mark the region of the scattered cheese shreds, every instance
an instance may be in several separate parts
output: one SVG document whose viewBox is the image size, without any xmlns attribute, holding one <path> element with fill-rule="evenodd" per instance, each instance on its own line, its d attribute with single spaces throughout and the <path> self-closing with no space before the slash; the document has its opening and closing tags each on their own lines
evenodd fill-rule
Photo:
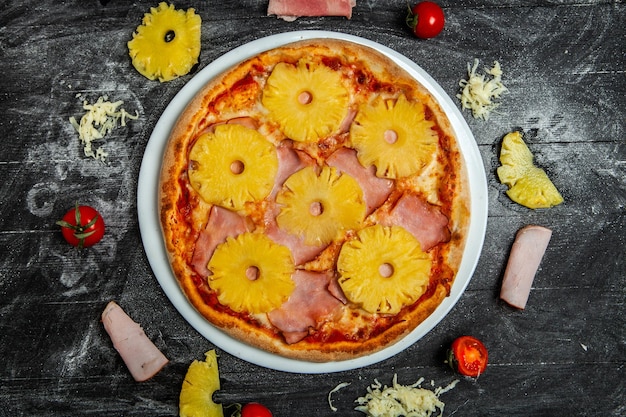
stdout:
<svg viewBox="0 0 626 417">
<path fill-rule="evenodd" d="M 401 416 L 410 417 L 429 417 L 439 409 L 439 416 L 442 416 L 445 404 L 439 399 L 440 395 L 452 389 L 460 380 L 456 380 L 445 387 L 438 387 L 433 391 L 426 389 L 420 387 L 424 379 L 420 378 L 417 382 L 409 386 L 401 385 L 397 383 L 397 375 L 394 375 L 391 387 L 383 386 L 377 379 L 367 390 L 367 394 L 363 397 L 358 398 L 356 401 L 359 405 L 354 409 L 364 413 L 369 417 L 397 417 Z"/>
<path fill-rule="evenodd" d="M 468 62 L 468 80 L 463 79 L 458 83 L 463 90 L 457 96 L 461 101 L 462 108 L 471 110 L 474 118 L 481 118 L 484 120 L 488 120 L 490 113 L 500 105 L 492 100 L 500 98 L 501 94 L 508 91 L 501 81 L 502 71 L 498 61 L 494 61 L 494 65 L 492 69 L 486 68 L 487 74 L 493 77 L 487 80 L 486 75 L 478 74 L 476 72 L 478 66 L 479 60 L 475 58 L 473 67 Z"/>
<path fill-rule="evenodd" d="M 119 122 L 120 126 L 126 126 L 126 119 L 135 120 L 139 117 L 136 111 L 134 116 L 122 108 L 117 109 L 123 104 L 123 101 L 109 102 L 107 96 L 100 96 L 95 103 L 90 104 L 85 100 L 83 103 L 83 109 L 87 111 L 81 118 L 79 123 L 74 117 L 70 117 L 69 121 L 78 133 L 82 144 L 85 156 L 104 162 L 108 154 L 101 146 L 93 149 L 92 142 L 101 139 L 117 127 Z"/>
<path fill-rule="evenodd" d="M 334 393 L 345 387 L 350 385 L 351 384 L 347 382 L 343 382 L 339 384 L 336 387 L 330 391 L 328 395 L 328 402 L 331 410 L 334 412 L 338 410 L 337 408 L 333 406 L 331 397 L 333 393 Z"/>
</svg>

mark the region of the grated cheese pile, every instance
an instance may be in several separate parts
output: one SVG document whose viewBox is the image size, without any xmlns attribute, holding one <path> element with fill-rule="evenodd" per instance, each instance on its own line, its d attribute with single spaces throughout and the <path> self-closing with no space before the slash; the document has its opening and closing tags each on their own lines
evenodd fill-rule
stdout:
<svg viewBox="0 0 626 417">
<path fill-rule="evenodd" d="M 77 131 L 82 144 L 85 156 L 90 157 L 103 162 L 108 155 L 100 145 L 94 150 L 92 146 L 92 142 L 101 139 L 106 135 L 116 128 L 119 122 L 122 127 L 126 126 L 126 119 L 136 120 L 139 114 L 131 115 L 122 108 L 118 109 L 124 101 L 110 102 L 107 96 L 100 96 L 95 103 L 90 104 L 85 100 L 83 103 L 83 109 L 88 111 L 81 118 L 79 123 L 74 117 L 70 117 L 69 121 Z"/>
<path fill-rule="evenodd" d="M 379 381 L 375 379 L 373 384 L 367 389 L 367 394 L 363 397 L 358 398 L 356 402 L 360 405 L 354 409 L 364 413 L 369 417 L 397 417 L 401 416 L 410 417 L 429 417 L 439 409 L 439 416 L 443 416 L 444 404 L 439 398 L 440 395 L 454 388 L 459 380 L 454 381 L 446 387 L 438 387 L 433 391 L 420 387 L 425 378 L 421 378 L 412 385 L 408 386 L 401 385 L 397 383 L 397 375 L 394 375 L 391 387 L 383 386 Z"/>
<path fill-rule="evenodd" d="M 476 70 L 478 66 L 479 60 L 475 58 L 473 67 L 468 62 L 468 80 L 463 79 L 459 82 L 462 92 L 456 96 L 461 100 L 462 109 L 471 109 L 474 118 L 481 118 L 488 121 L 490 113 L 500 105 L 491 100 L 500 98 L 501 94 L 507 91 L 501 80 L 502 72 L 498 61 L 494 61 L 494 66 L 490 69 L 486 68 L 486 72 L 494 78 L 487 79 L 485 75 L 477 74 Z"/>
</svg>

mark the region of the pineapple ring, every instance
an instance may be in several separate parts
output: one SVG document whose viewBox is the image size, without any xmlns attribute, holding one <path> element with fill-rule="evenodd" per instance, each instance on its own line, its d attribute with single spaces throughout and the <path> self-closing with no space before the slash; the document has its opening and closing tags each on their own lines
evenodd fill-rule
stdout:
<svg viewBox="0 0 626 417">
<path fill-rule="evenodd" d="M 299 142 L 313 142 L 328 136 L 337 130 L 346 116 L 348 111 L 349 97 L 348 92 L 342 83 L 340 74 L 322 65 L 313 65 L 300 61 L 297 66 L 284 63 L 277 64 L 268 78 L 263 92 L 262 103 L 269 111 L 269 116 L 280 125 L 281 130 L 289 138 Z"/>
<path fill-rule="evenodd" d="M 150 80 L 158 79 L 162 82 L 169 81 L 190 72 L 194 65 L 198 63 L 201 46 L 201 17 L 195 13 L 193 8 L 186 10 L 176 10 L 174 6 L 161 1 L 157 8 L 151 8 L 151 12 L 145 14 L 141 24 L 133 34 L 133 38 L 127 44 L 133 65 L 138 72 Z"/>
<path fill-rule="evenodd" d="M 400 95 L 397 100 L 385 100 L 380 98 L 361 107 L 350 129 L 350 140 L 357 151 L 358 159 L 362 165 L 368 167 L 372 165 L 376 166 L 376 175 L 380 177 L 395 179 L 402 177 L 407 177 L 418 173 L 436 157 L 438 134 L 432 129 L 434 122 L 425 119 L 424 107 L 422 103 L 407 100 L 404 95 Z"/>
<path fill-rule="evenodd" d="M 239 235 L 235 238 L 229 237 L 225 243 L 218 245 L 208 265 L 209 270 L 213 273 L 208 278 L 208 284 L 217 294 L 220 303 L 228 306 L 237 313 L 245 311 L 254 314 L 266 313 L 277 308 L 288 299 L 295 288 L 295 284 L 291 277 L 296 268 L 290 251 L 287 247 L 274 243 L 270 238 L 263 234 L 247 232 Z"/>
<path fill-rule="evenodd" d="M 348 175 L 339 173 L 335 168 L 324 166 L 317 175 L 315 167 L 308 167 L 304 168 L 291 175 L 285 182 L 283 188 L 276 197 L 276 202 L 281 206 L 281 210 L 276 219 L 278 226 L 292 234 L 303 237 L 306 243 L 310 245 L 326 245 L 346 230 L 359 228 L 365 216 L 366 208 L 362 191 L 357 181 Z"/>
<path fill-rule="evenodd" d="M 214 133 L 202 134 L 194 144 L 189 155 L 190 162 L 188 170 L 189 178 L 192 186 L 207 203 L 219 205 L 226 208 L 237 210 L 243 209 L 246 202 L 262 200 L 271 192 L 278 169 L 278 158 L 275 146 L 269 142 L 258 131 L 236 124 L 225 124 L 216 126 Z"/>
<path fill-rule="evenodd" d="M 397 314 L 404 307 L 412 304 L 424 294 L 429 283 L 431 260 L 428 254 L 421 250 L 419 242 L 404 228 L 397 226 L 385 227 L 381 225 L 375 225 L 360 230 L 356 238 L 346 241 L 341 249 L 337 263 L 337 269 L 340 275 L 338 282 L 348 299 L 370 313 Z"/>
</svg>

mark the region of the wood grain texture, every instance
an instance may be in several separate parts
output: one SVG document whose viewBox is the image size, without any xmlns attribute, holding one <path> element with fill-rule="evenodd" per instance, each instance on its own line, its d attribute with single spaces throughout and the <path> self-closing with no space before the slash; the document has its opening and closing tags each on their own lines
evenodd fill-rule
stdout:
<svg viewBox="0 0 626 417">
<path fill-rule="evenodd" d="M 424 42 L 413 38 L 404 24 L 405 0 L 358 0 L 352 18 L 301 18 L 291 23 L 266 15 L 267 1 L 250 0 L 218 2 L 176 2 L 178 8 L 196 7 L 203 20 L 199 70 L 234 48 L 261 37 L 294 30 L 332 30 L 364 37 L 395 49 L 425 69 L 457 103 L 458 83 L 476 57 L 484 67 L 500 61 L 509 91 L 487 123 L 463 112 L 479 146 L 489 187 L 489 216 L 484 246 L 474 277 L 456 307 L 429 334 L 400 354 L 365 368 L 340 373 L 309 375 L 267 370 L 218 350 L 223 391 L 237 399 L 262 401 L 277 416 L 359 416 L 354 402 L 375 379 L 389 385 L 395 373 L 406 385 L 424 376 L 424 387 L 444 386 L 457 378 L 443 363 L 446 348 L 457 335 L 472 334 L 484 340 L 491 354 L 488 370 L 477 381 L 462 379 L 455 389 L 443 395 L 446 416 L 626 416 L 626 134 L 626 7 L 622 1 L 510 1 L 480 0 L 441 1 L 448 21 L 441 36 Z M 178 414 L 178 394 L 188 365 L 214 346 L 187 323 L 167 299 L 151 271 L 139 234 L 136 188 L 143 151 L 162 112 L 193 74 L 165 84 L 149 81 L 133 70 L 125 44 L 153 2 L 28 0 L 0 2 L 0 124 L 3 139 L 0 168 L 0 416 L 172 416 Z M 510 201 L 496 175 L 501 138 L 512 129 L 521 129 L 538 165 L 545 169 L 565 198 L 565 203 L 549 210 L 529 210 Z M 110 299 L 118 302 L 172 362 L 153 379 L 142 384 L 133 381 L 98 319 Z M 516 231 L 529 223 L 552 228 L 553 236 L 535 279 L 526 310 L 516 311 L 497 299 L 503 272 Z M 68 118 L 82 115 L 82 99 L 94 100 L 102 94 L 124 102 L 124 108 L 141 116 L 107 138 L 105 145 L 111 156 L 104 164 L 85 158 Z M 102 243 L 79 253 L 66 245 L 54 223 L 76 201 L 98 207 L 107 221 L 107 232 Z M 331 411 L 326 396 L 340 382 L 351 383 L 331 397 L 338 411 Z"/>
</svg>

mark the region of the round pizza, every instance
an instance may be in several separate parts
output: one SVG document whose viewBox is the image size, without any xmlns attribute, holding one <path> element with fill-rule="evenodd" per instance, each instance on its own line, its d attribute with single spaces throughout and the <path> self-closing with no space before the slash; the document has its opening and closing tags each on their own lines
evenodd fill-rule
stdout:
<svg viewBox="0 0 626 417">
<path fill-rule="evenodd" d="M 313 39 L 288 44 L 261 53 L 238 64 L 208 82 L 195 96 L 176 122 L 166 145 L 160 179 L 159 207 L 162 230 L 172 270 L 189 301 L 208 321 L 229 335 L 255 347 L 290 358 L 322 362 L 351 359 L 378 351 L 395 343 L 422 323 L 450 293 L 463 253 L 469 221 L 469 196 L 465 166 L 450 122 L 429 91 L 388 57 L 368 47 L 343 40 Z"/>
</svg>

